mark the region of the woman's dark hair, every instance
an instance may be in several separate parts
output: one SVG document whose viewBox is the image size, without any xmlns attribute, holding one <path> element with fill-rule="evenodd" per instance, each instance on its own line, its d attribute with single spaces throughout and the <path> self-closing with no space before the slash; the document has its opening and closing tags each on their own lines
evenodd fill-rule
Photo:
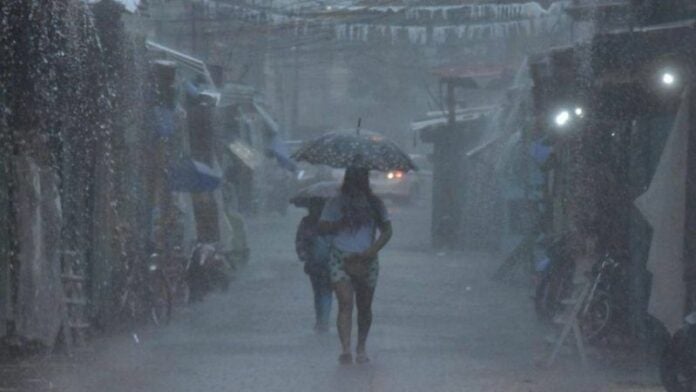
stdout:
<svg viewBox="0 0 696 392">
<path fill-rule="evenodd" d="M 323 209 L 325 204 L 325 200 L 321 198 L 312 198 L 307 205 L 308 211 L 310 217 L 315 219 L 318 221 Z"/>
<path fill-rule="evenodd" d="M 350 229 L 354 231 L 368 224 L 375 219 L 375 206 L 377 202 L 376 197 L 372 192 L 369 182 L 369 170 L 350 167 L 346 170 L 341 191 L 345 201 L 342 207 L 342 213 L 347 222 Z"/>
<path fill-rule="evenodd" d="M 345 196 L 353 196 L 361 194 L 372 196 L 372 191 L 369 182 L 369 170 L 351 167 L 346 169 L 342 186 L 341 191 Z"/>
</svg>

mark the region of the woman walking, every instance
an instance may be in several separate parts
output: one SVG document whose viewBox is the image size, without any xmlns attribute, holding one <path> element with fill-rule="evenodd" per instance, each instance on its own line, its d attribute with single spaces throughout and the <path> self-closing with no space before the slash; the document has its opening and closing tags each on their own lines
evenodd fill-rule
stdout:
<svg viewBox="0 0 696 392">
<path fill-rule="evenodd" d="M 337 297 L 338 307 L 337 327 L 342 349 L 339 359 L 340 364 L 349 364 L 353 362 L 351 347 L 352 314 L 354 303 L 357 308 L 358 338 L 356 348 L 356 363 L 365 363 L 369 361 L 366 351 L 366 343 L 372 320 L 372 303 L 379 271 L 378 252 L 391 240 L 392 228 L 384 203 L 370 190 L 368 170 L 349 167 L 346 171 L 340 194 L 328 201 L 322 212 L 319 224 L 319 231 L 332 236 L 329 264 L 330 279 Z"/>
</svg>

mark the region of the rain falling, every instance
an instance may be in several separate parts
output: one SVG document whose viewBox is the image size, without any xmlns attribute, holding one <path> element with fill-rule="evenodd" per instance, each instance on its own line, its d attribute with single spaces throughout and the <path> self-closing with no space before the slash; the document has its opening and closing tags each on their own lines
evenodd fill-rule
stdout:
<svg viewBox="0 0 696 392">
<path fill-rule="evenodd" d="M 696 1 L 682 0 L 0 0 L 0 392 L 258 391 L 529 392 L 696 392 L 696 136 L 696 81 Z"/>
</svg>

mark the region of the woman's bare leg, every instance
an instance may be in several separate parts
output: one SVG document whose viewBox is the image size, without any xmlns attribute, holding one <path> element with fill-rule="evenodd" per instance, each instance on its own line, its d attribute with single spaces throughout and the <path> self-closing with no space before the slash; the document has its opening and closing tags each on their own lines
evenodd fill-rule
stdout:
<svg viewBox="0 0 696 392">
<path fill-rule="evenodd" d="M 361 281 L 355 283 L 355 292 L 357 311 L 358 335 L 358 340 L 356 350 L 357 355 L 364 355 L 366 351 L 366 342 L 372 322 L 372 310 L 371 308 L 374 296 L 375 288 L 368 285 L 366 281 L 361 280 Z"/>
<path fill-rule="evenodd" d="M 347 281 L 341 281 L 334 284 L 334 288 L 336 295 L 338 304 L 337 329 L 342 348 L 343 354 L 351 354 L 351 332 L 352 322 L 353 300 L 354 291 L 351 283 Z"/>
</svg>

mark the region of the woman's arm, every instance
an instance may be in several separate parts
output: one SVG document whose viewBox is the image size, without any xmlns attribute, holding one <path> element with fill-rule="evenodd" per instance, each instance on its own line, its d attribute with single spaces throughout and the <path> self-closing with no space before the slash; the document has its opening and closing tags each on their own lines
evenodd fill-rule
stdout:
<svg viewBox="0 0 696 392">
<path fill-rule="evenodd" d="M 379 228 L 379 235 L 376 240 L 361 256 L 365 259 L 371 259 L 377 256 L 378 252 L 388 243 L 392 236 L 393 232 L 391 222 L 388 221 L 381 224 Z"/>
</svg>

